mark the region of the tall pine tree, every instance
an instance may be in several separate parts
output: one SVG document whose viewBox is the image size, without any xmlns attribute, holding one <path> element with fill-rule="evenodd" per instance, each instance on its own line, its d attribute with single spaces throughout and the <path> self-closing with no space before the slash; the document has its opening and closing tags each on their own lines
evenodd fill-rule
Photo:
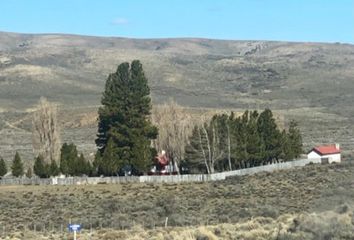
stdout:
<svg viewBox="0 0 354 240">
<path fill-rule="evenodd" d="M 299 158 L 302 153 L 302 138 L 301 133 L 298 127 L 298 125 L 296 121 L 291 121 L 289 125 L 288 136 L 288 140 L 291 147 L 290 146 L 292 157 L 295 158 Z"/>
<path fill-rule="evenodd" d="M 151 109 L 151 105 L 150 90 L 140 61 L 134 60 L 131 64 L 127 63 L 123 63 L 119 65 L 115 73 L 110 74 L 106 82 L 105 89 L 101 102 L 103 106 L 98 110 L 99 116 L 98 132 L 96 142 L 101 158 L 99 162 L 102 166 L 96 168 L 103 170 L 103 174 L 108 175 L 112 175 L 118 172 L 121 167 L 128 164 L 133 166 L 140 171 L 146 171 L 151 162 L 153 152 L 150 146 L 151 140 L 156 138 L 157 134 L 157 128 L 152 125 L 149 117 Z"/>
<path fill-rule="evenodd" d="M 259 116 L 257 122 L 258 132 L 264 144 L 265 150 L 264 160 L 263 163 L 267 163 L 271 162 L 271 161 L 279 158 L 282 151 L 281 146 L 282 148 L 281 141 L 281 133 L 278 128 L 274 118 L 273 115 L 272 111 L 269 109 L 265 109 Z"/>
</svg>

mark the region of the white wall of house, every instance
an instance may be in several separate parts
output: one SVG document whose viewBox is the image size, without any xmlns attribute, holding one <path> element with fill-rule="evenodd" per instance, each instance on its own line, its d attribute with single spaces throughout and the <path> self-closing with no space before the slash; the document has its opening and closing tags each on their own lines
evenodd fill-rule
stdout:
<svg viewBox="0 0 354 240">
<path fill-rule="evenodd" d="M 310 159 L 321 158 L 321 154 L 320 156 L 317 152 L 313 151 L 310 151 L 312 152 L 308 153 L 307 158 Z"/>
<path fill-rule="evenodd" d="M 329 163 L 336 162 L 341 162 L 341 155 L 340 153 L 334 154 L 323 155 L 319 155 L 317 152 L 313 151 L 312 151 L 307 155 L 308 157 L 308 159 L 313 159 L 324 158 L 328 158 L 329 162 Z"/>
</svg>

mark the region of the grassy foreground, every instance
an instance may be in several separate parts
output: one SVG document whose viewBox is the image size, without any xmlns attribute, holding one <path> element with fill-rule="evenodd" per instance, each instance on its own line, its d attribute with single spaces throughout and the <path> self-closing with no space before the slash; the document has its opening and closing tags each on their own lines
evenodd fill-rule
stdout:
<svg viewBox="0 0 354 240">
<path fill-rule="evenodd" d="M 251 220 L 239 223 L 231 224 L 222 224 L 206 226 L 180 227 L 157 228 L 148 230 L 137 225 L 130 230 L 123 230 L 105 229 L 89 231 L 85 230 L 78 234 L 78 239 L 95 240 L 132 240 L 136 239 L 175 240 L 195 240 L 240 239 L 265 239 L 284 240 L 295 239 L 299 240 L 308 239 L 354 239 L 353 211 L 346 205 L 341 205 L 334 211 L 326 211 L 319 214 L 314 213 L 310 214 L 306 213 L 300 214 L 285 214 L 275 219 L 267 217 L 257 217 Z M 24 232 L 15 232 L 9 235 L 6 239 L 69 239 L 73 239 L 73 234 L 65 233 L 38 233 L 26 231 Z"/>
<path fill-rule="evenodd" d="M 352 208 L 354 207 L 354 164 L 348 162 L 334 165 L 312 165 L 302 168 L 271 173 L 262 173 L 251 176 L 237 177 L 218 182 L 185 184 L 131 184 L 84 186 L 0 186 L 0 237 L 11 239 L 64 239 L 69 237 L 66 226 L 69 221 L 83 224 L 84 230 L 78 239 L 337 239 L 352 239 L 354 235 L 354 221 Z M 169 228 L 163 228 L 167 216 Z"/>
</svg>

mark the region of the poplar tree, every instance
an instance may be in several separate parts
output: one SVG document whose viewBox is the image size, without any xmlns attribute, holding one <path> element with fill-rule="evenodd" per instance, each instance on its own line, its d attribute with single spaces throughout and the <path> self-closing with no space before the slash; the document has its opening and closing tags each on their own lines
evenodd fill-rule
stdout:
<svg viewBox="0 0 354 240">
<path fill-rule="evenodd" d="M 138 170 L 142 172 L 147 170 L 152 158 L 151 140 L 155 139 L 157 135 L 157 128 L 153 126 L 149 118 L 151 109 L 151 104 L 150 91 L 147 80 L 143 71 L 142 65 L 139 60 L 134 60 L 131 64 L 127 63 L 123 63 L 119 65 L 116 72 L 109 75 L 105 85 L 105 90 L 101 102 L 103 106 L 99 108 L 98 114 L 99 114 L 98 132 L 96 142 L 101 158 L 99 162 L 102 166 L 96 168 L 103 170 L 103 174 L 108 175 L 113 175 L 118 172 L 121 167 L 128 164 L 133 166 Z"/>
</svg>

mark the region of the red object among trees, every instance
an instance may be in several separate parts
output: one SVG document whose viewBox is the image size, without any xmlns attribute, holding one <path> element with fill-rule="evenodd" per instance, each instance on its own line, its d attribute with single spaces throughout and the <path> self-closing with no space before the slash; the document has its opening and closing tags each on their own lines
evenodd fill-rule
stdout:
<svg viewBox="0 0 354 240">
<path fill-rule="evenodd" d="M 163 150 L 162 153 L 157 156 L 156 158 L 158 162 L 159 165 L 164 166 L 168 165 L 169 164 L 169 160 L 165 152 Z"/>
<path fill-rule="evenodd" d="M 156 159 L 156 163 L 153 167 L 148 174 L 151 175 L 164 175 L 177 174 L 177 173 L 174 169 L 173 165 L 171 164 L 170 160 L 165 151 L 163 151 L 154 159 Z"/>
</svg>

